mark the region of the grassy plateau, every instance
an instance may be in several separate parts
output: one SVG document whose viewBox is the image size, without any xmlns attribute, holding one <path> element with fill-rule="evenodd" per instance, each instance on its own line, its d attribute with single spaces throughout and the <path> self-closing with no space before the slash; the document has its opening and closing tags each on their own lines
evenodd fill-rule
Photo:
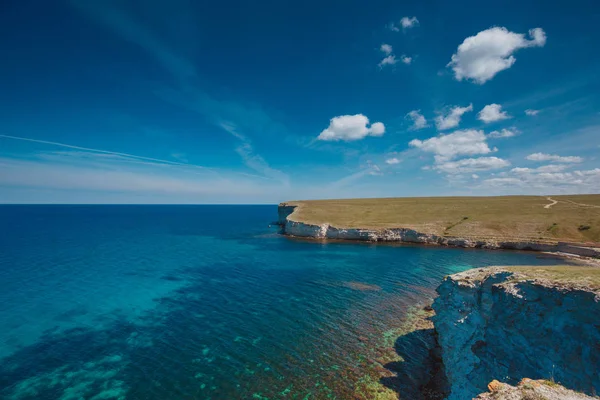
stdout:
<svg viewBox="0 0 600 400">
<path fill-rule="evenodd" d="M 565 241 L 569 242 L 588 243 L 593 246 L 598 246 L 600 242 L 600 194 L 588 195 L 528 196 L 470 197 L 379 198 L 369 199 L 314 200 L 285 202 L 287 205 L 299 205 L 292 218 L 295 221 L 319 225 L 326 223 L 339 228 L 359 228 L 370 229 L 407 228 L 430 234 L 452 237 L 504 240 L 530 240 L 544 242 Z"/>
<path fill-rule="evenodd" d="M 592 266 L 558 265 L 556 266 L 515 266 L 505 267 L 506 270 L 519 273 L 526 278 L 533 279 L 544 279 L 560 285 L 576 285 L 589 288 L 591 290 L 600 291 L 600 268 Z"/>
</svg>

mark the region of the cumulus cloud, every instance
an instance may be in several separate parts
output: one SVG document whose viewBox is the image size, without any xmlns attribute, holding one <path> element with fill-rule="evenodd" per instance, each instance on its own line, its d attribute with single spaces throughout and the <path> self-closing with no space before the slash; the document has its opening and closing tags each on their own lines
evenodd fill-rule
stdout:
<svg viewBox="0 0 600 400">
<path fill-rule="evenodd" d="M 549 173 L 561 172 L 569 168 L 568 166 L 564 165 L 559 165 L 551 164 L 549 165 L 541 166 L 537 168 L 525 168 L 521 167 L 513 168 L 510 172 L 517 174 L 532 173 L 551 172 Z"/>
<path fill-rule="evenodd" d="M 428 126 L 426 118 L 420 113 L 420 110 L 413 110 L 406 114 L 405 118 L 409 118 L 411 119 L 413 123 L 411 127 L 409 129 L 413 130 L 417 130 L 425 128 Z"/>
<path fill-rule="evenodd" d="M 526 159 L 531 161 L 535 161 L 542 162 L 547 161 L 565 163 L 580 163 L 583 161 L 583 157 L 573 156 L 564 156 L 554 155 L 542 153 L 534 153 L 527 156 Z"/>
<path fill-rule="evenodd" d="M 386 159 L 385 163 L 392 165 L 397 164 L 401 162 L 398 158 L 394 157 L 389 159 Z"/>
<path fill-rule="evenodd" d="M 400 23 L 403 29 L 408 29 L 416 26 L 419 25 L 419 22 L 417 18 L 413 16 L 414 17 L 403 17 L 400 21 Z"/>
<path fill-rule="evenodd" d="M 452 55 L 451 60 L 447 66 L 452 68 L 456 79 L 460 82 L 464 79 L 473 81 L 478 84 L 482 84 L 493 78 L 499 72 L 512 67 L 516 60 L 513 53 L 522 48 L 535 47 L 543 47 L 546 42 L 546 35 L 542 28 L 536 28 L 529 30 L 529 40 L 524 34 L 514 33 L 503 27 L 493 27 L 478 33 L 474 36 L 468 37 L 459 45 L 456 53 Z"/>
<path fill-rule="evenodd" d="M 531 109 L 526 109 L 525 112 L 526 115 L 529 116 L 535 116 L 541 111 L 537 110 Z"/>
<path fill-rule="evenodd" d="M 592 177 L 596 178 L 596 180 L 600 181 L 600 168 L 595 168 L 591 170 L 587 170 L 583 171 L 579 170 L 573 172 L 573 175 L 580 177 Z"/>
<path fill-rule="evenodd" d="M 510 165 L 509 161 L 496 157 L 480 157 L 478 158 L 473 158 L 463 159 L 456 161 L 450 161 L 437 164 L 433 169 L 449 174 L 470 173 L 474 172 L 485 171 L 504 168 Z"/>
<path fill-rule="evenodd" d="M 369 127 L 369 119 L 362 114 L 357 114 L 355 115 L 343 115 L 332 118 L 328 127 L 320 133 L 317 140 L 330 141 L 353 141 L 362 139 L 368 136 L 382 136 L 385 131 L 385 127 L 383 123 L 379 122 L 374 122 Z"/>
<path fill-rule="evenodd" d="M 564 172 L 565 166 L 557 165 L 550 165 L 533 169 L 527 168 L 513 168 L 508 174 L 504 174 L 504 176 L 485 180 L 483 185 L 498 187 L 520 187 L 527 191 L 536 190 L 548 192 L 550 190 L 570 193 L 577 192 L 595 192 L 600 184 L 600 168 L 596 168 L 591 170 L 579 170 L 571 172 Z"/>
<path fill-rule="evenodd" d="M 390 55 L 386 57 L 377 65 L 381 68 L 382 68 L 387 65 L 395 65 L 398 61 L 395 56 L 396 55 Z"/>
<path fill-rule="evenodd" d="M 482 130 L 459 130 L 450 134 L 433 137 L 423 141 L 416 139 L 409 142 L 409 146 L 417 148 L 434 154 L 436 162 L 445 162 L 462 155 L 472 155 L 487 154 L 493 151 L 486 142 L 486 136 Z"/>
<path fill-rule="evenodd" d="M 469 104 L 469 106 L 465 107 L 456 106 L 451 108 L 444 114 L 442 113 L 435 117 L 436 126 L 438 130 L 444 130 L 453 128 L 458 126 L 460 122 L 462 115 L 473 110 L 472 104 Z"/>
<path fill-rule="evenodd" d="M 498 104 L 493 103 L 485 106 L 478 114 L 478 119 L 485 123 L 489 123 L 493 122 L 507 119 L 512 118 L 504 111 L 502 111 L 502 106 Z"/>
<path fill-rule="evenodd" d="M 391 45 L 387 44 L 382 44 L 380 47 L 380 51 L 384 52 L 387 55 L 391 54 L 393 50 Z"/>
<path fill-rule="evenodd" d="M 419 25 L 419 20 L 415 17 L 403 17 L 400 21 L 399 26 L 392 22 L 388 26 L 389 29 L 395 32 L 399 32 L 401 26 L 404 31 Z"/>
<path fill-rule="evenodd" d="M 393 53 L 393 48 L 391 45 L 383 43 L 380 47 L 380 51 L 387 55 L 378 63 L 379 68 L 382 68 L 387 65 L 394 65 L 400 61 L 405 64 L 409 65 L 412 61 L 412 58 L 405 55 L 402 55 L 399 60 Z"/>
<path fill-rule="evenodd" d="M 504 128 L 504 129 L 493 131 L 488 134 L 488 138 L 507 138 L 516 136 L 519 132 L 514 128 Z"/>
</svg>

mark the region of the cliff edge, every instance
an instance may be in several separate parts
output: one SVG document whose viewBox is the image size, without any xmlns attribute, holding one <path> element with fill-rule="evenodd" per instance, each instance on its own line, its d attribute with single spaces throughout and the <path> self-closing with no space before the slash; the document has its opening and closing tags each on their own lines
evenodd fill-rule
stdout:
<svg viewBox="0 0 600 400">
<path fill-rule="evenodd" d="M 433 318 L 451 391 L 450 400 L 470 399 L 485 391 L 489 382 L 496 378 L 514 385 L 524 378 L 545 379 L 558 382 L 568 388 L 589 394 L 600 393 L 600 267 L 553 266 L 549 267 L 496 267 L 476 269 L 446 277 L 437 290 L 439 295 L 433 305 L 436 314 Z M 505 397 L 479 397 L 500 399 Z"/>
<path fill-rule="evenodd" d="M 489 392 L 479 395 L 475 400 L 586 400 L 595 398 L 567 389 L 560 385 L 552 381 L 544 380 L 533 380 L 525 378 L 517 386 L 513 386 L 493 380 L 488 386 Z"/>
<path fill-rule="evenodd" d="M 417 243 L 422 244 L 493 249 L 509 249 L 560 252 L 590 257 L 600 257 L 600 204 L 600 195 L 583 196 L 556 196 L 550 209 L 547 199 L 537 196 L 470 197 L 436 198 L 350 199 L 344 200 L 298 201 L 281 203 L 278 209 L 278 221 L 286 235 L 306 238 Z M 571 199 L 590 203 L 578 203 Z"/>
</svg>

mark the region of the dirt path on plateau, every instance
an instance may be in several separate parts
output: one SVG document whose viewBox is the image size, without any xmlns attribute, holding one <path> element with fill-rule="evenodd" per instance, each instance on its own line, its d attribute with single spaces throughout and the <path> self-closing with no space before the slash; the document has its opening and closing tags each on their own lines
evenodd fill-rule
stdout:
<svg viewBox="0 0 600 400">
<path fill-rule="evenodd" d="M 558 203 L 558 201 L 554 200 L 550 197 L 545 198 L 549 201 L 551 201 L 551 203 L 544 206 L 545 209 L 549 209 L 550 208 L 554 205 Z"/>
</svg>

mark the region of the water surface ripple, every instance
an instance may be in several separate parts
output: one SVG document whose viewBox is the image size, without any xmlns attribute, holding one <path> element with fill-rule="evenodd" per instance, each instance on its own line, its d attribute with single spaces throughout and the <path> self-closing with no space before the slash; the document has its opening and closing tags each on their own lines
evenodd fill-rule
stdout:
<svg viewBox="0 0 600 400">
<path fill-rule="evenodd" d="M 352 398 L 365 374 L 361 367 L 373 357 L 376 346 L 394 347 L 395 332 L 411 309 L 429 300 L 443 276 L 477 266 L 512 264 L 548 264 L 556 261 L 527 253 L 341 243 L 323 243 L 289 240 L 267 225 L 276 217 L 276 206 L 0 206 L 0 367 L 0 399 L 205 399 Z"/>
</svg>

